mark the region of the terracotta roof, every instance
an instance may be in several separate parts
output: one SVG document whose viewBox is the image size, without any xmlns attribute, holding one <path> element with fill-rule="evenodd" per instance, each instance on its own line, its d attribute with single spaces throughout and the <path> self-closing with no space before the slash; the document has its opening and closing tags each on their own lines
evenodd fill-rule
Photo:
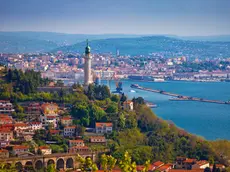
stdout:
<svg viewBox="0 0 230 172">
<path fill-rule="evenodd" d="M 46 145 L 42 146 L 40 146 L 39 149 L 50 149 L 50 147 Z"/>
<path fill-rule="evenodd" d="M 28 127 L 28 124 L 22 123 L 15 123 L 14 126 L 17 127 Z"/>
<path fill-rule="evenodd" d="M 64 128 L 64 129 L 73 128 L 74 128 L 75 130 L 76 126 L 67 126 L 65 127 Z"/>
<path fill-rule="evenodd" d="M 180 169 L 170 169 L 169 172 L 204 172 L 204 169 L 194 169 L 190 170 Z"/>
<path fill-rule="evenodd" d="M 3 152 L 5 153 L 10 151 L 7 150 L 5 149 L 0 149 L 0 153 Z"/>
<path fill-rule="evenodd" d="M 105 126 L 108 127 L 112 127 L 113 125 L 110 121 L 109 123 L 103 122 L 105 123 L 101 122 L 96 122 L 96 127 L 101 127 Z"/>
<path fill-rule="evenodd" d="M 64 117 L 60 120 L 72 120 L 72 118 L 67 116 L 68 117 Z"/>
<path fill-rule="evenodd" d="M 13 131 L 8 128 L 2 128 L 1 127 L 0 132 L 4 133 L 8 132 L 12 132 Z"/>
<path fill-rule="evenodd" d="M 130 100 L 128 100 L 123 103 L 126 104 L 134 103 Z"/>
<path fill-rule="evenodd" d="M 193 163 L 197 161 L 196 159 L 191 159 L 189 158 L 184 161 L 182 162 L 187 163 Z"/>
<path fill-rule="evenodd" d="M 224 167 L 225 169 L 225 165 L 221 164 L 216 164 L 216 167 L 219 168 L 223 168 Z"/>
<path fill-rule="evenodd" d="M 57 134 L 61 131 L 59 130 L 50 130 L 48 131 L 52 134 Z"/>
<path fill-rule="evenodd" d="M 23 145 L 17 145 L 13 146 L 13 149 L 29 149 L 29 146 Z"/>
<path fill-rule="evenodd" d="M 160 161 L 156 161 L 158 162 L 154 162 L 152 165 L 156 167 L 156 168 L 160 166 L 164 165 L 164 163 Z"/>
<path fill-rule="evenodd" d="M 162 171 L 164 171 L 172 167 L 172 164 L 166 164 L 164 165 L 157 169 L 157 170 Z"/>
<path fill-rule="evenodd" d="M 105 139 L 105 137 L 103 136 L 91 136 L 90 139 Z"/>
<path fill-rule="evenodd" d="M 32 122 L 29 124 L 34 125 L 40 125 L 42 123 L 40 122 Z"/>
<path fill-rule="evenodd" d="M 202 161 L 197 161 L 196 164 L 200 166 L 204 165 L 208 163 L 209 163 L 209 162 L 205 160 L 200 160 Z"/>
<path fill-rule="evenodd" d="M 85 141 L 78 139 L 80 140 L 69 140 L 69 142 L 74 143 L 79 142 L 83 142 Z"/>
</svg>

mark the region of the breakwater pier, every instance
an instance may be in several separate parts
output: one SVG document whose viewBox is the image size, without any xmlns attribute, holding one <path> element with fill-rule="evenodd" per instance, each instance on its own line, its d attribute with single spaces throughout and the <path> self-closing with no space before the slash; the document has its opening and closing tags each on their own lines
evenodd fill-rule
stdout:
<svg viewBox="0 0 230 172">
<path fill-rule="evenodd" d="M 230 105 L 230 102 L 229 101 L 213 100 L 206 99 L 202 98 L 187 96 L 182 95 L 169 92 L 167 92 L 162 90 L 158 90 L 149 88 L 145 88 L 140 86 L 136 84 L 133 84 L 129 87 L 133 88 L 146 91 L 151 92 L 157 93 L 173 97 L 168 100 L 173 101 L 196 101 L 210 103 L 222 104 L 226 104 Z"/>
</svg>

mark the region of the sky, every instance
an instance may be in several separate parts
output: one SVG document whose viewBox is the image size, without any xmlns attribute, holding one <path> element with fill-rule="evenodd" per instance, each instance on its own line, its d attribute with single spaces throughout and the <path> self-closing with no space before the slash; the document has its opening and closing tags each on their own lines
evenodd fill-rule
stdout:
<svg viewBox="0 0 230 172">
<path fill-rule="evenodd" d="M 230 35 L 230 0 L 0 0 L 0 31 L 43 31 L 67 33 L 82 34 L 109 34 L 113 33 L 122 34 L 166 34 L 182 36 L 196 36 L 219 35 Z"/>
</svg>

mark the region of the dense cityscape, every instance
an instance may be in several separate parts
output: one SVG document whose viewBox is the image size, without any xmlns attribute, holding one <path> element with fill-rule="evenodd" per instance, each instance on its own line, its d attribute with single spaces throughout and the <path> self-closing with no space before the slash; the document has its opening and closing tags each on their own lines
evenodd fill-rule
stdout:
<svg viewBox="0 0 230 172">
<path fill-rule="evenodd" d="M 123 79 L 127 78 L 137 80 L 156 81 L 173 80 L 196 81 L 206 82 L 211 81 L 211 82 L 222 81 L 229 81 L 230 75 L 230 58 L 204 59 L 204 60 L 196 58 L 195 60 L 190 60 L 184 56 L 172 58 L 165 58 L 161 53 L 153 53 L 148 56 L 141 55 L 139 56 L 119 56 L 119 50 L 117 50 L 117 55 L 107 54 L 92 54 L 92 65 L 94 77 L 98 77 L 103 80 L 108 79 L 113 79 L 118 78 Z M 10 68 L 15 68 L 19 70 L 31 70 L 40 71 L 43 77 L 45 78 L 65 80 L 72 80 L 72 82 L 79 82 L 83 80 L 83 69 L 84 59 L 82 54 L 64 54 L 60 53 L 56 54 L 0 54 L 1 63 Z"/>
</svg>

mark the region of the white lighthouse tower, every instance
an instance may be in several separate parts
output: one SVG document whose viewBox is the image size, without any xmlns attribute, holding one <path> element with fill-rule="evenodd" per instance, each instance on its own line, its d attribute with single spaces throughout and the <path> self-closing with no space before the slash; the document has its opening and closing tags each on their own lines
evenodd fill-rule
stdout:
<svg viewBox="0 0 230 172">
<path fill-rule="evenodd" d="M 85 49 L 85 53 L 84 60 L 85 60 L 84 67 L 84 87 L 87 92 L 89 84 L 93 83 L 91 69 L 91 61 L 92 57 L 90 52 L 90 48 L 88 44 L 88 40 L 87 39 L 87 44 Z"/>
</svg>

